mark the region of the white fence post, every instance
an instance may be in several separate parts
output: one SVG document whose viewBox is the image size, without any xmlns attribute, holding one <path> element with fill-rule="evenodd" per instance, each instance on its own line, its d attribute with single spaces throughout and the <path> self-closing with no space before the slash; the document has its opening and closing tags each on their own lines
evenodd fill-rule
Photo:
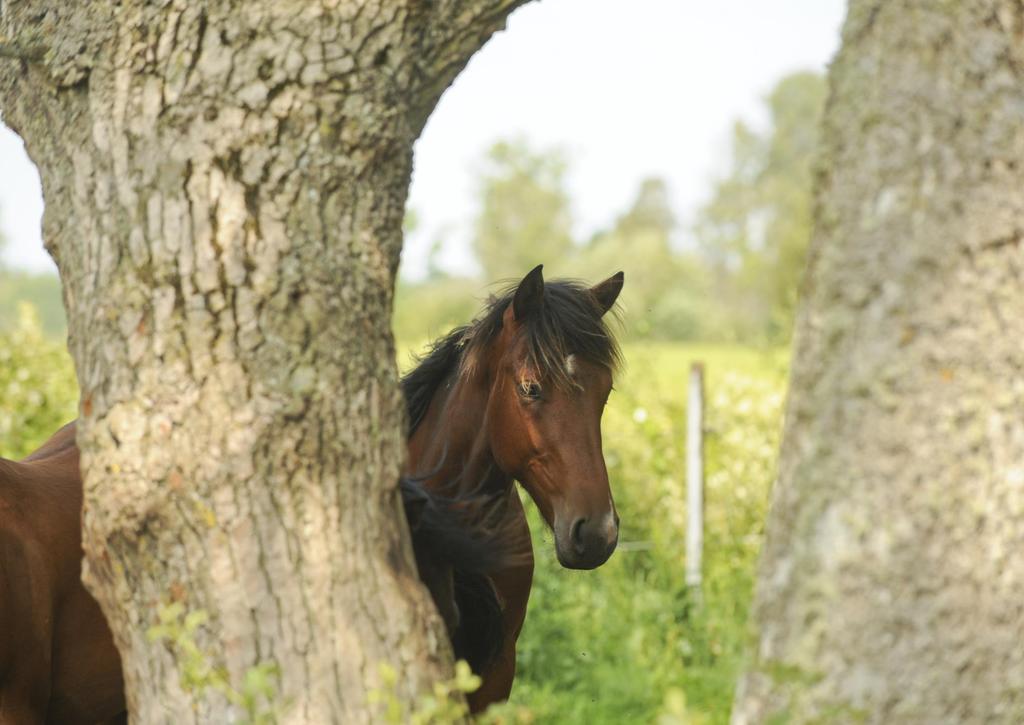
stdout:
<svg viewBox="0 0 1024 725">
<path fill-rule="evenodd" d="M 687 498 L 686 564 L 685 579 L 687 586 L 695 590 L 699 599 L 702 580 L 702 562 L 704 503 L 703 411 L 703 364 L 698 362 L 691 366 L 689 380 L 687 406 L 686 472 Z"/>
</svg>

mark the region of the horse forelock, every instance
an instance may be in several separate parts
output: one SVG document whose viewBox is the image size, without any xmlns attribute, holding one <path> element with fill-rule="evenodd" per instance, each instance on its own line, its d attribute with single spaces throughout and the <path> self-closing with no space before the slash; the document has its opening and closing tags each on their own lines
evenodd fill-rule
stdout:
<svg viewBox="0 0 1024 725">
<path fill-rule="evenodd" d="M 462 340 L 468 327 L 461 327 L 454 330 L 444 337 L 434 342 L 426 354 L 419 358 L 415 367 L 401 379 L 401 387 L 406 403 L 408 422 L 409 426 L 407 436 L 411 437 L 425 416 L 437 390 L 459 367 L 465 346 Z"/>
<path fill-rule="evenodd" d="M 519 332 L 526 344 L 528 365 L 536 375 L 553 380 L 557 386 L 568 389 L 576 384 L 566 362 L 571 355 L 575 360 L 585 360 L 602 366 L 613 372 L 619 367 L 621 357 L 618 345 L 605 319 L 603 310 L 588 286 L 576 280 L 557 280 L 545 283 L 543 304 L 524 321 Z M 510 302 L 516 289 L 512 288 L 495 302 L 503 310 Z"/>
<path fill-rule="evenodd" d="M 543 305 L 522 322 L 517 333 L 526 345 L 526 363 L 534 374 L 551 380 L 558 386 L 568 390 L 577 384 L 566 362 L 569 356 L 603 366 L 613 372 L 619 368 L 621 356 L 617 342 L 606 321 L 604 312 L 588 286 L 576 280 L 556 280 L 545 283 Z M 481 314 L 468 325 L 457 328 L 435 342 L 410 373 L 402 378 L 402 387 L 406 398 L 410 437 L 424 417 L 437 389 L 452 376 L 464 377 L 472 374 L 502 331 L 504 313 L 512 301 L 516 288 L 514 284 L 490 298 Z"/>
</svg>

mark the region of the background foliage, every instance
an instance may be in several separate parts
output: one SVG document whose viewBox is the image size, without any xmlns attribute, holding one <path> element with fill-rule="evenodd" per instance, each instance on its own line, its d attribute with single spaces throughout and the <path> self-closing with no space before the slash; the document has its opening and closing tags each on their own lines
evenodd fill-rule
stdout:
<svg viewBox="0 0 1024 725">
<path fill-rule="evenodd" d="M 395 327 L 399 339 L 420 339 L 426 331 L 444 331 L 454 323 L 467 321 L 480 305 L 468 293 L 497 280 L 519 279 L 537 263 L 544 263 L 546 276 L 574 276 L 597 280 L 624 268 L 627 282 L 621 302 L 629 323 L 626 332 L 629 339 L 734 342 L 774 346 L 788 342 L 811 226 L 811 185 L 825 91 L 822 76 L 804 71 L 782 78 L 765 100 L 766 123 L 760 128 L 737 120 L 732 133 L 728 167 L 712 184 L 707 201 L 692 220 L 680 222 L 670 205 L 665 181 L 654 177 L 642 181 L 630 206 L 606 229 L 585 240 L 572 238 L 572 207 L 565 181 L 570 161 L 559 149 L 535 149 L 522 140 L 497 142 L 486 155 L 477 179 L 478 209 L 474 222 L 473 252 L 482 276 L 468 278 L 449 275 L 437 262 L 445 240 L 437 240 L 426 279 L 400 282 Z"/>
<path fill-rule="evenodd" d="M 717 181 L 711 201 L 700 212 L 695 229 L 696 237 L 712 274 L 714 295 L 726 306 L 733 339 L 781 341 L 789 337 L 811 228 L 811 191 L 814 156 L 819 142 L 818 122 L 824 105 L 825 82 L 814 73 L 797 73 L 781 80 L 766 100 L 771 122 L 770 131 L 760 134 L 740 121 L 733 126 L 732 167 L 728 175 Z"/>
<path fill-rule="evenodd" d="M 5 329 L 0 329 L 0 456 L 11 458 L 24 457 L 76 414 L 78 393 L 77 382 L 71 361 L 63 344 L 46 336 L 34 307 L 23 301 L 15 311 L 15 320 Z"/>
</svg>

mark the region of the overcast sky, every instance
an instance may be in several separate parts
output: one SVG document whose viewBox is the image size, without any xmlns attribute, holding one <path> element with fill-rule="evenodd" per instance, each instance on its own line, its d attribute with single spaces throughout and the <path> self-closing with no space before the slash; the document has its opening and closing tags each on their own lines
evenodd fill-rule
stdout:
<svg viewBox="0 0 1024 725">
<path fill-rule="evenodd" d="M 419 219 L 419 227 L 406 243 L 402 272 L 414 278 L 423 272 L 427 250 L 434 239 L 445 239 L 447 266 L 461 270 L 469 267 L 468 236 L 474 210 L 473 178 L 485 151 L 495 140 L 521 136 L 538 148 L 560 147 L 568 152 L 571 165 L 569 182 L 577 234 L 582 238 L 609 224 L 630 202 L 642 178 L 655 174 L 668 180 L 676 211 L 685 223 L 708 193 L 710 180 L 727 168 L 730 131 L 734 119 L 763 120 L 761 100 L 782 75 L 800 69 L 824 70 L 836 50 L 846 3 L 836 0 L 541 0 L 516 11 L 508 21 L 508 30 L 494 37 L 446 92 L 416 147 L 416 164 L 409 202 Z M 38 236 L 42 204 L 37 175 L 17 137 L 6 128 L 0 128 L 0 232 L 8 241 L 4 259 L 12 265 L 37 270 L 53 268 Z"/>
</svg>

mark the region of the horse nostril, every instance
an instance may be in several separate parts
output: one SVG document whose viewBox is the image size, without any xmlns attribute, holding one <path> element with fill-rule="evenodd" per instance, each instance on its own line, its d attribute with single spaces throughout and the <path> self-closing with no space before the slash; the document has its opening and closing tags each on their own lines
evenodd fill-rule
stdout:
<svg viewBox="0 0 1024 725">
<path fill-rule="evenodd" d="M 573 545 L 573 546 L 577 553 L 582 554 L 585 550 L 585 545 L 583 541 L 583 527 L 586 522 L 586 518 L 578 518 L 574 523 L 571 529 L 570 535 Z"/>
<path fill-rule="evenodd" d="M 620 525 L 620 517 L 617 512 L 614 515 L 615 528 L 618 529 Z"/>
</svg>

